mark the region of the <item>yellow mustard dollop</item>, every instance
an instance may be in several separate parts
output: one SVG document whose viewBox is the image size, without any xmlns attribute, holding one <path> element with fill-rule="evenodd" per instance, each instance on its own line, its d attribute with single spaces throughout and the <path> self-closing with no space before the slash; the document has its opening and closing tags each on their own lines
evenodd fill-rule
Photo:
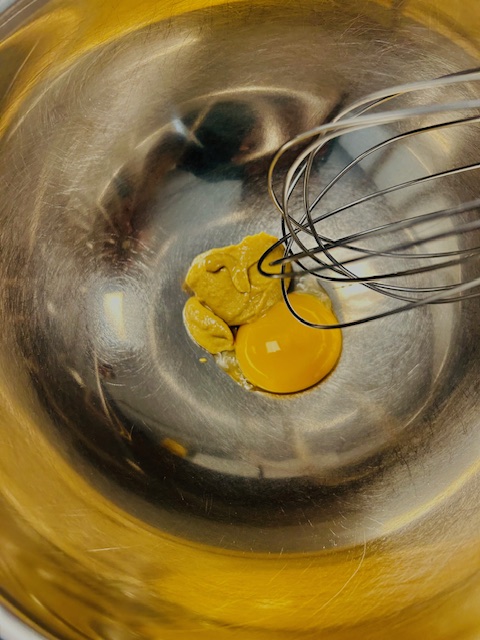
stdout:
<svg viewBox="0 0 480 640">
<path fill-rule="evenodd" d="M 212 354 L 233 349 L 234 337 L 229 327 L 235 327 L 252 322 L 265 314 L 268 309 L 282 299 L 281 284 L 280 279 L 269 278 L 260 274 L 257 267 L 258 261 L 265 251 L 277 242 L 277 238 L 263 232 L 258 234 L 245 237 L 239 244 L 213 249 L 199 255 L 193 260 L 184 283 L 195 295 L 186 302 L 184 313 L 184 321 L 188 331 L 194 340 Z M 271 253 L 271 261 L 283 258 L 283 247 L 279 246 Z M 271 267 L 271 273 L 280 273 L 281 266 Z"/>
<path fill-rule="evenodd" d="M 184 309 L 184 322 L 188 331 L 195 342 L 208 351 L 213 354 L 229 351 L 234 349 L 234 337 L 232 331 L 224 321 L 201 303 L 196 297 L 191 297 L 186 303 Z"/>
</svg>

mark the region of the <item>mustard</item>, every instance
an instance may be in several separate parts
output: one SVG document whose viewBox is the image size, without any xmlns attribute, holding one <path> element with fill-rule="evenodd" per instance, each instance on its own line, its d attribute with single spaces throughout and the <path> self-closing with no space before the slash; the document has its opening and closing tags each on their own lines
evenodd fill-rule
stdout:
<svg viewBox="0 0 480 640">
<path fill-rule="evenodd" d="M 273 236 L 262 232 L 255 235 L 245 237 L 239 244 L 213 249 L 199 255 L 194 259 L 186 276 L 185 285 L 195 295 L 187 301 L 184 310 L 184 322 L 191 337 L 201 346 L 212 354 L 234 349 L 234 337 L 230 328 L 253 322 L 266 313 L 268 309 L 282 299 L 281 280 L 264 276 L 258 272 L 257 264 L 260 258 L 278 239 Z M 279 246 L 272 251 L 270 261 L 283 258 L 283 247 Z M 271 273 L 281 273 L 281 266 L 271 267 Z"/>
</svg>

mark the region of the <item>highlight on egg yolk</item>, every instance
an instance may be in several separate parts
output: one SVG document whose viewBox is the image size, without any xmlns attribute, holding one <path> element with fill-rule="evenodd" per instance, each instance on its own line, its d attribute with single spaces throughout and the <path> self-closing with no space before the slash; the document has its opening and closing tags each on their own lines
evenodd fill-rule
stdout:
<svg viewBox="0 0 480 640">
<path fill-rule="evenodd" d="M 333 369 L 339 358 L 342 346 L 342 338 L 340 329 L 317 329 L 304 325 L 293 316 L 284 301 L 275 304 L 258 320 L 240 327 L 236 336 L 235 347 L 237 359 L 243 374 L 247 380 L 257 387 L 275 393 L 294 393 L 308 388 L 319 382 Z M 336 324 L 337 320 L 332 311 L 318 298 L 309 294 L 295 292 L 289 295 L 289 300 L 294 310 L 307 321 L 317 324 Z"/>
</svg>

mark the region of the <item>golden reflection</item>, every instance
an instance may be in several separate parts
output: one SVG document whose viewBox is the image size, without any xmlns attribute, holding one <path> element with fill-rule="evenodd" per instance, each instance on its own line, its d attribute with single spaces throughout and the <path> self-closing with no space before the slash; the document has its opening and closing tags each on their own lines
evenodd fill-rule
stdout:
<svg viewBox="0 0 480 640">
<path fill-rule="evenodd" d="M 326 640 L 417 640 L 471 636 L 480 625 L 480 516 L 477 503 L 470 505 L 469 526 L 464 527 L 463 502 L 478 490 L 478 468 L 461 478 L 441 505 L 427 504 L 429 513 L 416 514 L 419 522 L 405 530 L 395 522 L 395 531 L 381 539 L 345 550 L 305 555 L 270 555 L 222 551 L 164 534 L 116 507 L 80 476 L 45 435 L 47 418 L 30 393 L 27 380 L 10 380 L 6 368 L 0 374 L 0 582 L 7 606 L 23 611 L 59 637 L 135 640 L 319 640 Z M 102 2 L 95 0 L 51 1 L 34 20 L 0 44 L 0 53 L 13 45 L 25 49 L 24 62 L 16 75 L 0 119 L 0 135 L 8 127 L 24 100 L 41 79 L 55 75 L 84 53 L 143 26 L 189 11 L 222 4 L 224 0 L 149 0 Z M 449 0 L 436 0 L 434 13 L 427 11 L 431 3 L 407 2 L 408 10 L 431 24 L 441 8 L 472 46 L 480 31 L 470 18 L 477 13 L 478 0 L 453 3 Z M 104 314 L 119 338 L 125 337 L 122 293 L 114 291 L 104 297 Z M 163 446 L 178 457 L 185 456 L 184 446 L 167 438 Z"/>
</svg>

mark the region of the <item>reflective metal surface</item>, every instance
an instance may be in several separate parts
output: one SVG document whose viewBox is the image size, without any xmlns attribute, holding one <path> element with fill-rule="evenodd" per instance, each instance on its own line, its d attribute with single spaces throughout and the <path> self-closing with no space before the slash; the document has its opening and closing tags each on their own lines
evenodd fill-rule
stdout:
<svg viewBox="0 0 480 640">
<path fill-rule="evenodd" d="M 38 640 L 42 637 L 39 635 L 28 626 L 19 621 L 15 616 L 3 608 L 0 608 L 0 632 L 2 640 Z"/>
<path fill-rule="evenodd" d="M 267 196 L 266 171 L 273 152 L 291 136 L 322 121 L 347 101 L 391 83 L 446 73 L 478 63 L 472 38 L 458 42 L 371 3 L 229 4 L 175 16 L 173 6 L 146 26 L 121 27 L 132 19 L 127 2 L 119 6 L 115 37 L 101 31 L 116 18 L 54 5 L 44 28 L 9 41 L 7 21 L 0 50 L 4 107 L 0 142 L 1 220 L 1 365 L 3 409 L 0 463 L 4 550 L 0 571 L 16 577 L 4 594 L 20 611 L 61 637 L 148 638 L 178 630 L 190 637 L 224 637 L 229 626 L 250 638 L 329 628 L 332 638 L 387 637 L 367 626 L 387 614 L 408 622 L 407 608 L 437 602 L 480 571 L 480 517 L 476 498 L 480 445 L 477 400 L 479 374 L 478 301 L 418 310 L 345 331 L 341 362 L 327 380 L 310 391 L 286 397 L 246 391 L 230 379 L 189 340 L 182 323 L 183 279 L 193 256 L 209 248 L 234 243 L 261 229 L 279 235 L 281 224 Z M 414 145 L 346 181 L 340 198 L 349 201 L 360 191 L 435 169 L 438 157 Z M 382 305 L 365 290 L 353 286 L 331 292 L 340 317 Z M 56 19 L 63 34 L 69 24 L 71 48 L 32 69 L 22 95 L 22 75 L 36 57 L 54 50 Z M 352 149 L 336 146 L 317 168 L 319 182 L 333 176 Z M 438 137 L 438 153 L 467 154 L 473 136 Z M 381 202 L 365 211 L 366 224 L 396 214 L 409 203 L 397 201 L 393 212 Z M 460 179 L 452 184 L 451 201 L 462 201 L 476 186 Z M 29 573 L 25 548 L 39 563 L 38 574 Z M 336 232 L 348 232 L 351 219 L 332 220 Z M 101 613 L 86 616 L 94 593 Z M 23 599 L 22 588 L 39 601 Z M 440 564 L 431 572 L 433 552 Z"/>
</svg>

